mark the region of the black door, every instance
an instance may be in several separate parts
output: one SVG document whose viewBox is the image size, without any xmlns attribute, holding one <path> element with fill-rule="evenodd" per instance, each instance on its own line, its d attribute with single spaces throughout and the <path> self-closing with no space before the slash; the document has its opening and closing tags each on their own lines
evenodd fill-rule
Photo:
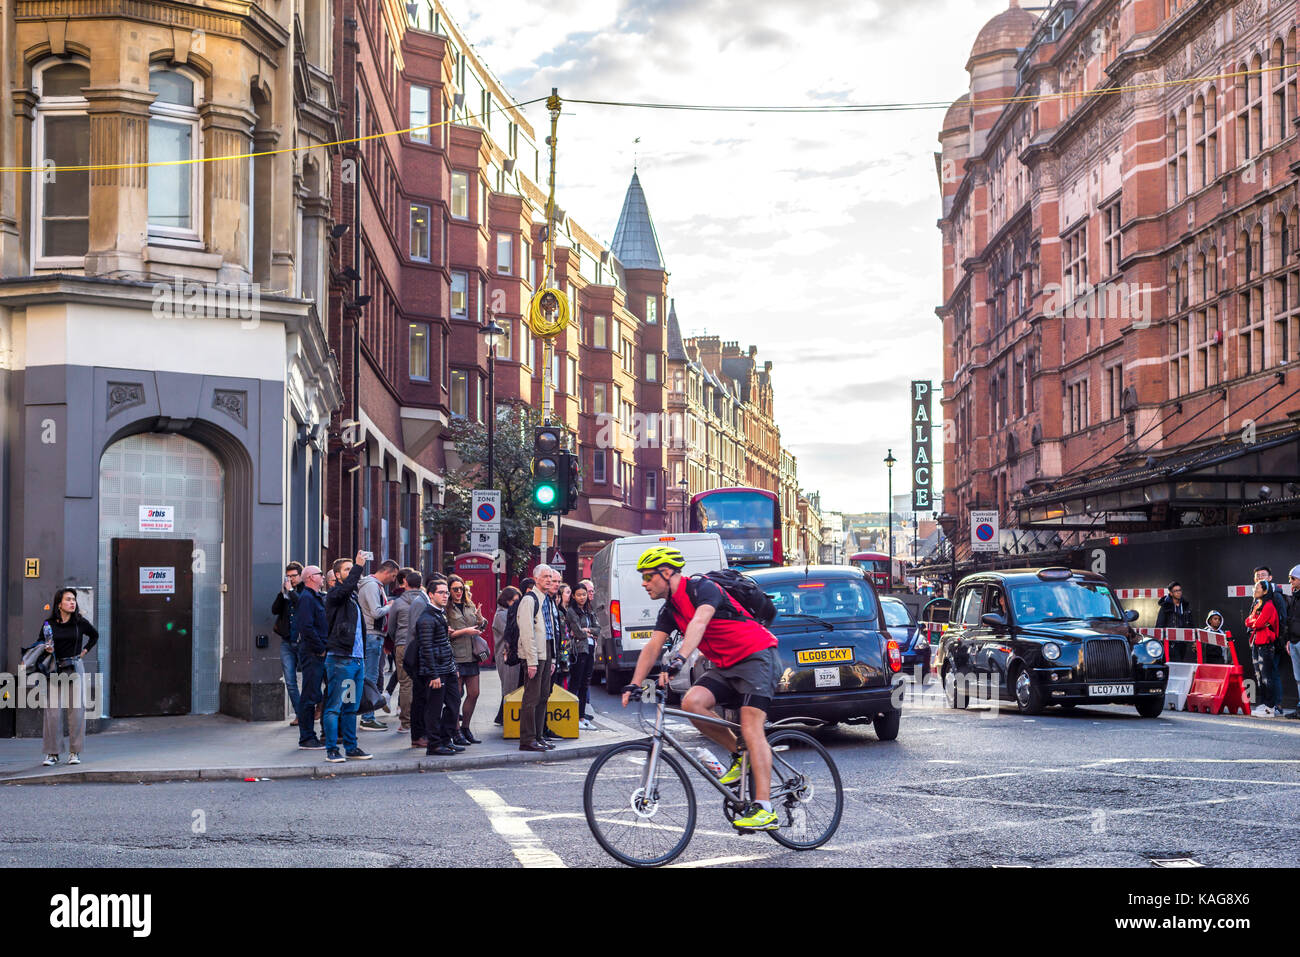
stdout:
<svg viewBox="0 0 1300 957">
<path fill-rule="evenodd" d="M 188 714 L 191 707 L 193 578 L 192 573 L 193 541 L 187 540 L 112 539 L 112 582 L 110 712 L 112 716 L 134 716 Z"/>
</svg>

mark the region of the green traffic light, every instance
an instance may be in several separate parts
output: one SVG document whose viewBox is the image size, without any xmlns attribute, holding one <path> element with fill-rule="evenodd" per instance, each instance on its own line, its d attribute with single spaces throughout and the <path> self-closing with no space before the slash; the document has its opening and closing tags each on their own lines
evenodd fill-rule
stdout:
<svg viewBox="0 0 1300 957">
<path fill-rule="evenodd" d="M 552 485 L 544 484 L 536 487 L 534 493 L 534 499 L 536 504 L 542 507 L 548 507 L 554 504 L 556 497 L 556 488 Z"/>
</svg>

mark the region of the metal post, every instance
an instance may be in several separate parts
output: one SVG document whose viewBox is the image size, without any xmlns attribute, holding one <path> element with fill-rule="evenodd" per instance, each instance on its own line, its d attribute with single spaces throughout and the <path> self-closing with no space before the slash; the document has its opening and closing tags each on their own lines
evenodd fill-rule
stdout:
<svg viewBox="0 0 1300 957">
<path fill-rule="evenodd" d="M 494 380 L 495 341 L 494 337 L 489 339 L 488 366 L 488 412 L 487 435 L 487 489 L 494 489 L 494 441 L 495 411 Z M 495 317 L 491 317 L 488 322 L 495 323 Z"/>
<path fill-rule="evenodd" d="M 893 571 L 894 549 L 892 523 L 892 468 L 896 461 L 892 454 L 892 449 L 889 449 L 884 462 L 887 466 L 888 480 L 888 551 L 889 557 L 888 574 L 889 590 L 893 589 Z"/>
</svg>

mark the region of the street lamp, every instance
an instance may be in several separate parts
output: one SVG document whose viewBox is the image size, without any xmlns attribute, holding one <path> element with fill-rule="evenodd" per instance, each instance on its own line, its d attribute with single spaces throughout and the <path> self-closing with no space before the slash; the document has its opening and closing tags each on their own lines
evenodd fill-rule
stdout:
<svg viewBox="0 0 1300 957">
<path fill-rule="evenodd" d="M 488 349 L 488 411 L 487 434 L 487 488 L 491 490 L 494 486 L 494 430 L 496 414 L 494 388 L 495 337 L 505 334 L 506 330 L 495 323 L 495 316 L 489 314 L 489 323 L 478 328 L 478 332 L 487 339 Z"/>
<path fill-rule="evenodd" d="M 888 449 L 886 458 L 882 461 L 887 466 L 888 474 L 888 547 L 889 559 L 888 574 L 889 588 L 892 589 L 893 581 L 892 577 L 894 552 L 892 517 L 892 469 L 897 460 L 892 456 L 892 449 Z"/>
<path fill-rule="evenodd" d="M 682 521 L 681 530 L 684 533 L 687 529 L 687 518 L 688 496 L 689 482 L 687 478 L 683 477 L 678 484 L 681 489 L 682 512 L 681 517 Z"/>
</svg>

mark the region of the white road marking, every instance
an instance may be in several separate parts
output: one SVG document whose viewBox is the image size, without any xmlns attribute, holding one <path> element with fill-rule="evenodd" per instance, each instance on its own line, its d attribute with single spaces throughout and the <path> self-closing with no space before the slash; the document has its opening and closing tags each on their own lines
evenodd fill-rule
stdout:
<svg viewBox="0 0 1300 957">
<path fill-rule="evenodd" d="M 667 868 L 697 868 L 719 866 L 765 859 L 775 856 L 775 854 L 759 854 L 743 856 L 739 855 L 713 858 L 696 861 L 689 861 L 667 865 Z"/>
<path fill-rule="evenodd" d="M 1110 758 L 1084 764 L 1079 768 L 1089 768 L 1126 763 L 1166 763 L 1189 764 L 1285 764 L 1289 765 L 1300 764 L 1300 759 L 1231 758 L 1186 758 L 1164 757 L 1142 757 L 1140 758 Z"/>
<path fill-rule="evenodd" d="M 560 857 L 544 845 L 521 815 L 526 809 L 510 806 L 495 791 L 477 788 L 467 788 L 466 793 L 484 810 L 495 832 L 503 837 L 523 867 L 537 867 L 562 868 L 567 867 Z"/>
</svg>

